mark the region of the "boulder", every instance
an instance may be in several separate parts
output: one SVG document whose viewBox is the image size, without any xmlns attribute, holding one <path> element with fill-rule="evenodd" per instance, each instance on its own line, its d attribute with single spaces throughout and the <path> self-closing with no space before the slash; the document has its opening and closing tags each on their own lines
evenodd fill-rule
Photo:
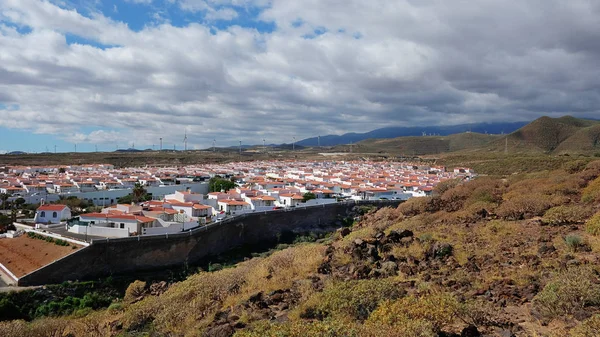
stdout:
<svg viewBox="0 0 600 337">
<path fill-rule="evenodd" d="M 413 237 L 414 235 L 413 231 L 407 230 L 403 230 L 401 231 L 391 231 L 389 235 L 388 233 L 387 239 L 389 242 L 398 243 L 404 238 L 409 237 Z"/>
<path fill-rule="evenodd" d="M 345 227 L 338 229 L 339 233 L 340 233 L 341 237 L 344 237 L 350 234 L 351 232 L 351 231 L 348 227 Z"/>
<path fill-rule="evenodd" d="M 472 325 L 469 325 L 463 329 L 460 335 L 462 337 L 480 337 L 481 335 L 476 326 Z"/>
</svg>

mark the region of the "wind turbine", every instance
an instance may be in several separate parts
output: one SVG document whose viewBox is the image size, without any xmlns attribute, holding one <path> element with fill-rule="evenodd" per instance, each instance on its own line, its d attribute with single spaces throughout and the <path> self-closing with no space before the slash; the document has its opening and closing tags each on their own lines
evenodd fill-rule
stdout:
<svg viewBox="0 0 600 337">
<path fill-rule="evenodd" d="M 184 139 L 183 138 L 184 144 L 184 151 L 187 151 L 187 130 L 185 130 Z"/>
</svg>

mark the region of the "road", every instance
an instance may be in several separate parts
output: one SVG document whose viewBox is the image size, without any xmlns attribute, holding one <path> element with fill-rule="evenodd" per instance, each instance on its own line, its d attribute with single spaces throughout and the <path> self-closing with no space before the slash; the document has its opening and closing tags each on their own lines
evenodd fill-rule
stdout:
<svg viewBox="0 0 600 337">
<path fill-rule="evenodd" d="M 44 230 L 51 233 L 58 234 L 64 237 L 73 239 L 81 241 L 85 241 L 89 242 L 93 239 L 105 239 L 106 237 L 95 236 L 75 233 L 68 232 L 66 228 L 64 226 L 60 227 L 52 228 L 44 229 Z"/>
</svg>

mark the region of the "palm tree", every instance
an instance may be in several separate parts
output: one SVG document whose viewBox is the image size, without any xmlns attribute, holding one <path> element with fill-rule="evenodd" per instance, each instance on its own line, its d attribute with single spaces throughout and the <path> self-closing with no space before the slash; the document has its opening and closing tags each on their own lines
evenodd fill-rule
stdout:
<svg viewBox="0 0 600 337">
<path fill-rule="evenodd" d="M 6 209 L 6 203 L 8 199 L 10 196 L 6 193 L 1 193 L 0 196 L 0 200 L 2 201 L 2 205 L 3 209 Z"/>
<path fill-rule="evenodd" d="M 136 183 L 132 191 L 132 203 L 136 203 L 143 199 L 146 196 L 147 192 L 145 188 L 139 183 Z"/>
</svg>

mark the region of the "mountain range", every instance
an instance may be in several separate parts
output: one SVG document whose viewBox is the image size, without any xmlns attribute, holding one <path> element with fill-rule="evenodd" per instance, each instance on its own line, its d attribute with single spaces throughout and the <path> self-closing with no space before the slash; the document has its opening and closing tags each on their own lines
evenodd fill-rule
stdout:
<svg viewBox="0 0 600 337">
<path fill-rule="evenodd" d="M 600 153 L 600 121 L 587 119 L 581 119 L 570 116 L 554 118 L 544 116 L 506 135 L 488 134 L 473 132 L 464 132 L 443 136 L 415 136 L 380 139 L 374 138 L 361 141 L 353 145 L 357 152 L 383 152 L 407 155 L 424 155 L 459 151 L 486 152 L 496 152 L 507 151 L 511 153 L 542 153 L 553 154 L 576 153 Z"/>
<path fill-rule="evenodd" d="M 445 136 L 458 133 L 471 132 L 485 134 L 508 134 L 528 124 L 530 122 L 512 122 L 508 123 L 482 123 L 441 126 L 405 127 L 390 127 L 382 128 L 363 133 L 348 133 L 341 135 L 329 135 L 304 139 L 297 142 L 296 144 L 302 146 L 331 146 L 355 143 L 368 139 L 378 139 L 428 135 Z"/>
</svg>

